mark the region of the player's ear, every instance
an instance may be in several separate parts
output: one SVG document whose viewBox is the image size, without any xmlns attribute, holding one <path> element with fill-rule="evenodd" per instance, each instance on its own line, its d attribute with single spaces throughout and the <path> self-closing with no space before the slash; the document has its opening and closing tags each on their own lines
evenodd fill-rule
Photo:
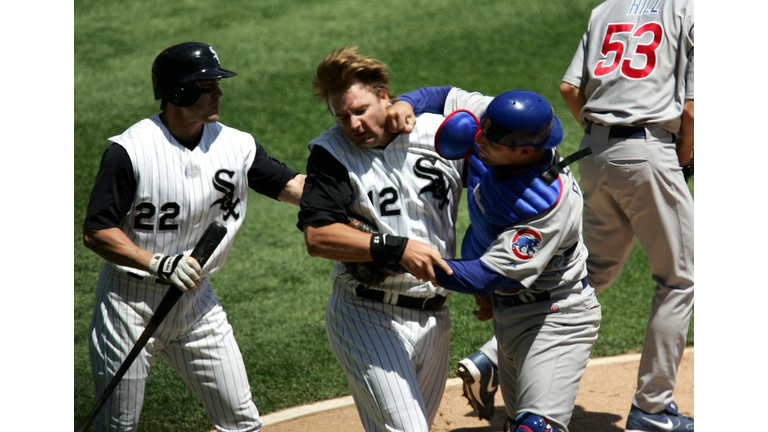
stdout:
<svg viewBox="0 0 768 432">
<path fill-rule="evenodd" d="M 378 91 L 378 95 L 379 99 L 389 104 L 390 100 L 389 93 L 386 89 L 382 89 Z"/>
<path fill-rule="evenodd" d="M 528 157 L 532 155 L 534 153 L 535 149 L 534 147 L 530 146 L 521 146 L 516 148 L 519 154 L 520 155 L 524 157 Z"/>
</svg>

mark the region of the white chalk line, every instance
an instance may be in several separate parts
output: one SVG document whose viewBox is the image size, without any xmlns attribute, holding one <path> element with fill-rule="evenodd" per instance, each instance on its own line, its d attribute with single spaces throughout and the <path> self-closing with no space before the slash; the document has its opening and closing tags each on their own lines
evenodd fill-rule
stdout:
<svg viewBox="0 0 768 432">
<path fill-rule="evenodd" d="M 335 409 L 346 407 L 354 404 L 352 396 L 345 396 L 338 398 L 289 408 L 262 416 L 261 419 L 264 426 L 270 425 L 295 419 L 301 417 Z M 641 354 L 629 354 L 617 356 L 591 359 L 586 367 L 594 367 L 598 366 L 631 362 L 640 360 Z M 452 378 L 447 380 L 446 387 L 462 386 L 462 380 L 459 378 Z M 685 349 L 684 354 L 689 355 L 693 355 L 694 347 L 689 347 Z"/>
</svg>

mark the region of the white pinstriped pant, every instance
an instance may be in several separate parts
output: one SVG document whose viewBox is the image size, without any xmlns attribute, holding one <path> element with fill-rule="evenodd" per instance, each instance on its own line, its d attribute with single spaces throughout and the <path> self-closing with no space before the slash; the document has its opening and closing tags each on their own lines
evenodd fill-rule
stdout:
<svg viewBox="0 0 768 432">
<path fill-rule="evenodd" d="M 336 279 L 326 310 L 326 330 L 331 350 L 344 371 L 363 426 L 367 432 L 382 431 L 427 432 L 435 418 L 445 387 L 449 363 L 450 316 L 447 306 L 439 311 L 427 311 L 404 308 L 371 300 L 356 297 L 353 286 Z"/>
<path fill-rule="evenodd" d="M 211 288 L 209 280 L 205 276 L 196 289 L 183 295 L 163 321 L 128 370 L 95 420 L 94 431 L 131 431 L 136 429 L 142 408 L 146 378 L 156 354 L 162 355 L 197 396 L 206 409 L 210 421 L 220 431 L 259 431 L 261 427 L 258 411 L 253 401 L 242 357 L 226 315 Z M 140 336 L 168 288 L 167 286 L 128 277 L 106 264 L 100 273 L 90 333 L 90 353 L 92 374 L 96 389 L 96 399 L 100 396 Z"/>
</svg>

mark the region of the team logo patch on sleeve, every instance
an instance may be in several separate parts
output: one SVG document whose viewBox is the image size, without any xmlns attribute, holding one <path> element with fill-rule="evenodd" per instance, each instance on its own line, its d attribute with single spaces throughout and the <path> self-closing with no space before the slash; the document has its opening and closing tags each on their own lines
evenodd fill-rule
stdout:
<svg viewBox="0 0 768 432">
<path fill-rule="evenodd" d="M 512 238 L 511 243 L 511 251 L 518 259 L 526 261 L 532 259 L 542 245 L 542 236 L 536 229 L 528 228 L 518 229 Z"/>
</svg>

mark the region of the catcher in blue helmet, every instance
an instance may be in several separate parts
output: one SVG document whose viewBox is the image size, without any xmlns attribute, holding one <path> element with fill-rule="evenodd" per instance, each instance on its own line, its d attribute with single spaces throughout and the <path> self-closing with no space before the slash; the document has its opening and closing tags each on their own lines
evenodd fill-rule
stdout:
<svg viewBox="0 0 768 432">
<path fill-rule="evenodd" d="M 497 346 L 498 380 L 509 419 L 507 430 L 567 431 L 582 376 L 596 338 L 601 318 L 601 310 L 593 289 L 586 280 L 587 251 L 582 240 L 582 196 L 576 180 L 556 149 L 563 139 L 563 128 L 549 101 L 540 94 L 527 90 L 512 90 L 490 97 L 452 87 L 429 87 L 402 95 L 390 109 L 391 124 L 411 125 L 412 115 L 427 112 L 439 113 L 446 117 L 435 138 L 436 149 L 445 159 L 468 158 L 467 199 L 471 224 L 464 235 L 461 259 L 446 260 L 453 271 L 452 276 L 436 268 L 437 279 L 441 287 L 475 296 L 480 309 L 474 313 L 481 320 L 493 319 Z M 464 391 L 477 410 L 494 401 L 467 394 L 470 389 Z"/>
</svg>

